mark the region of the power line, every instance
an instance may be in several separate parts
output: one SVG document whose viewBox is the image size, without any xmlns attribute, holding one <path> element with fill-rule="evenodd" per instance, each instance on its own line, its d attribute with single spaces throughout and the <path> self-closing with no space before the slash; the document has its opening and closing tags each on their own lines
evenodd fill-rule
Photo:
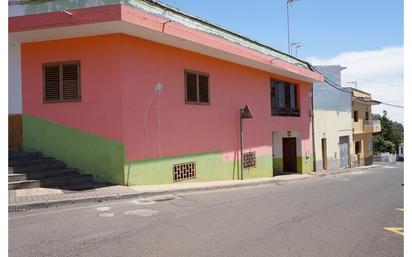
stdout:
<svg viewBox="0 0 412 257">
<path fill-rule="evenodd" d="M 381 102 L 382 106 L 383 105 L 399 108 L 402 108 L 403 110 L 404 106 L 392 104 Z"/>
<path fill-rule="evenodd" d="M 402 85 L 379 81 L 363 78 L 351 75 L 341 73 L 337 72 L 331 71 L 332 73 L 339 74 L 343 76 L 354 78 L 361 80 L 367 81 L 380 84 L 392 86 L 402 87 Z"/>
<path fill-rule="evenodd" d="M 328 78 L 321 72 L 309 63 L 308 63 L 310 68 L 315 71 L 322 75 L 324 78 L 324 82 L 325 82 L 336 89 L 341 91 L 344 92 L 349 93 L 353 93 L 350 90 L 343 88 L 339 85 L 336 84 Z"/>
<path fill-rule="evenodd" d="M 340 86 L 336 84 L 327 77 L 317 69 L 309 63 L 307 63 L 310 69 L 317 72 L 323 76 L 324 78 L 324 82 L 325 82 L 331 86 L 341 91 L 351 93 L 351 91 L 347 89 L 345 89 Z M 404 108 L 404 106 L 387 103 L 380 101 L 379 102 L 383 105 L 399 108 Z M 336 73 L 338 72 L 333 72 Z"/>
</svg>

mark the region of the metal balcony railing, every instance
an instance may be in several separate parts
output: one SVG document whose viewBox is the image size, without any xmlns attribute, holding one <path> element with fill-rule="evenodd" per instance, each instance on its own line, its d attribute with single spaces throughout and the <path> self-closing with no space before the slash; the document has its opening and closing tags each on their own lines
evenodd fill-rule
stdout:
<svg viewBox="0 0 412 257">
<path fill-rule="evenodd" d="M 366 120 L 364 121 L 363 122 L 363 129 L 365 133 L 373 133 L 380 132 L 381 130 L 381 125 L 380 120 Z"/>
<path fill-rule="evenodd" d="M 300 114 L 300 110 L 297 108 L 278 108 L 272 107 L 272 116 L 299 116 Z"/>
</svg>

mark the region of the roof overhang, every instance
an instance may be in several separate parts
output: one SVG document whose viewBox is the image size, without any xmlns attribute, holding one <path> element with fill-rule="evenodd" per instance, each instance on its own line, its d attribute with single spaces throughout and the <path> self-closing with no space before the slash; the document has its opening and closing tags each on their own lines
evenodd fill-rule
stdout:
<svg viewBox="0 0 412 257">
<path fill-rule="evenodd" d="M 352 101 L 355 102 L 368 105 L 377 105 L 381 104 L 381 102 L 376 100 L 371 99 L 362 97 L 352 97 Z"/>
<path fill-rule="evenodd" d="M 311 83 L 323 81 L 322 75 L 310 70 L 269 55 L 264 54 L 209 33 L 190 28 L 179 23 L 123 4 L 111 5 L 78 9 L 67 12 L 53 12 L 31 15 L 9 17 L 9 42 L 14 43 L 34 42 L 78 37 L 122 33 L 191 51 L 272 73 L 297 80 Z"/>
</svg>

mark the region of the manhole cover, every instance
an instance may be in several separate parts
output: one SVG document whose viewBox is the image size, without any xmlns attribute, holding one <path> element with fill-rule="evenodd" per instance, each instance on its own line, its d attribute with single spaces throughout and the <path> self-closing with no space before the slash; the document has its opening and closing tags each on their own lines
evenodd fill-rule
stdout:
<svg viewBox="0 0 412 257">
<path fill-rule="evenodd" d="M 138 209 L 134 210 L 131 210 L 123 212 L 123 214 L 128 215 L 135 215 L 139 216 L 148 217 L 153 215 L 159 213 L 159 211 L 150 209 Z"/>
</svg>

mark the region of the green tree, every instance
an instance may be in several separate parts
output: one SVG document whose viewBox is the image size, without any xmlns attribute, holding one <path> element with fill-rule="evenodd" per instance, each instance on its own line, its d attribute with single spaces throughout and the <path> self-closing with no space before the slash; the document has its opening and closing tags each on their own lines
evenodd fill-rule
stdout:
<svg viewBox="0 0 412 257">
<path fill-rule="evenodd" d="M 381 124 L 381 132 L 375 133 L 373 136 L 373 149 L 374 153 L 379 153 L 386 152 L 395 153 L 400 143 L 403 142 L 403 125 L 399 123 L 395 122 L 391 120 L 387 117 L 387 112 L 383 110 L 383 116 L 379 115 L 374 115 L 374 118 L 380 120 Z"/>
</svg>

